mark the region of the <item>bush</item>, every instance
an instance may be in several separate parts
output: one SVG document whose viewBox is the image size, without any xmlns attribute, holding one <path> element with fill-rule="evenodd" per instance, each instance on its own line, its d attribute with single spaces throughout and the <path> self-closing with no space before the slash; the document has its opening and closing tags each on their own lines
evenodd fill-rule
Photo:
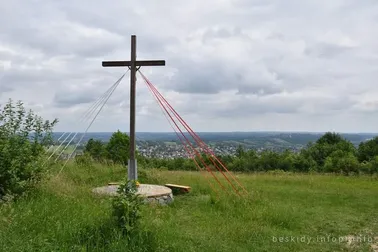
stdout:
<svg viewBox="0 0 378 252">
<path fill-rule="evenodd" d="M 376 173 L 378 173 L 378 156 L 376 156 L 371 160 L 370 164 L 371 162 L 371 167 L 370 172 L 371 174 Z"/>
<path fill-rule="evenodd" d="M 361 171 L 366 174 L 371 174 L 378 173 L 378 156 L 374 156 L 370 161 L 363 161 L 361 164 Z"/>
<path fill-rule="evenodd" d="M 310 156 L 305 156 L 307 155 L 303 153 L 305 152 L 301 152 L 300 154 L 296 155 L 294 160 L 293 167 L 295 171 L 302 172 L 316 171 L 317 169 L 317 164 L 315 160 Z"/>
<path fill-rule="evenodd" d="M 357 158 L 353 153 L 347 152 L 341 150 L 337 150 L 328 157 L 326 159 L 324 167 L 324 171 L 327 172 L 332 172 L 336 173 L 341 172 L 347 174 L 359 172 L 360 163 L 359 163 Z"/>
<path fill-rule="evenodd" d="M 285 171 L 292 171 L 294 168 L 295 158 L 292 152 L 288 150 L 285 151 L 285 152 L 281 154 L 279 160 L 277 169 Z"/>
<path fill-rule="evenodd" d="M 14 104 L 11 98 L 6 105 L 0 111 L 0 199 L 7 195 L 12 195 L 16 196 L 25 192 L 39 181 L 44 170 L 43 163 L 45 160 L 46 146 L 52 143 L 51 133 L 52 129 L 58 121 L 56 118 L 54 121 L 43 121 L 41 117 L 35 115 L 31 110 L 27 114 L 21 101 Z"/>
<path fill-rule="evenodd" d="M 278 153 L 268 150 L 261 152 L 261 154 L 259 158 L 258 163 L 259 170 L 266 171 L 278 169 L 280 160 L 280 156 Z"/>
<path fill-rule="evenodd" d="M 225 165 L 228 166 L 229 170 L 234 171 L 244 171 L 246 169 L 246 165 L 244 161 L 245 160 L 238 157 L 236 157 L 228 164 Z"/>
<path fill-rule="evenodd" d="M 136 195 L 137 189 L 136 182 L 127 180 L 126 182 L 121 184 L 118 190 L 118 195 L 114 198 L 112 202 L 113 210 L 112 215 L 115 219 L 117 225 L 122 231 L 122 233 L 130 238 L 133 233 L 138 230 L 139 225 L 139 221 L 141 216 L 140 208 L 143 202 L 142 198 L 137 194 Z"/>
</svg>

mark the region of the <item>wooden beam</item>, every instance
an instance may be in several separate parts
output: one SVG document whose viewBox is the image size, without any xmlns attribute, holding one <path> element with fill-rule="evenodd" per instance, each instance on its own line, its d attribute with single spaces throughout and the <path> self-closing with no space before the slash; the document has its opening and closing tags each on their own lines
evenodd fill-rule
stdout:
<svg viewBox="0 0 378 252">
<path fill-rule="evenodd" d="M 136 62 L 136 66 L 165 66 L 165 60 L 137 60 Z M 103 67 L 124 67 L 131 66 L 131 61 L 103 61 L 102 64 Z"/>
<path fill-rule="evenodd" d="M 130 73 L 130 158 L 128 164 L 128 176 L 129 180 L 137 180 L 137 165 L 135 157 L 136 144 L 135 135 L 135 120 L 136 108 L 135 110 L 136 102 L 136 73 L 137 69 L 136 62 L 136 36 L 132 34 L 131 41 L 131 57 L 130 64 L 131 62 Z"/>
<path fill-rule="evenodd" d="M 191 187 L 187 186 L 180 185 L 174 184 L 165 184 L 165 186 L 171 188 L 171 189 L 176 191 L 178 190 L 182 192 L 188 193 L 191 189 Z"/>
<path fill-rule="evenodd" d="M 136 146 L 135 139 L 135 108 L 136 104 L 135 100 L 136 96 L 136 73 L 140 66 L 165 66 L 165 60 L 136 60 L 136 36 L 132 34 L 131 39 L 131 57 L 129 61 L 102 61 L 102 67 L 129 67 L 130 71 L 130 157 L 128 161 L 128 180 L 137 180 L 137 165 L 135 153 Z"/>
</svg>

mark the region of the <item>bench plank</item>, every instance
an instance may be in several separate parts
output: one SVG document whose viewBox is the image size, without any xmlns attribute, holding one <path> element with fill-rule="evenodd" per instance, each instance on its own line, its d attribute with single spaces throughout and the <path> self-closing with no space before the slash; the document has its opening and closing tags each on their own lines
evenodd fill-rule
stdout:
<svg viewBox="0 0 378 252">
<path fill-rule="evenodd" d="M 189 192 L 191 189 L 191 187 L 187 186 L 172 184 L 166 184 L 164 185 L 172 189 L 180 189 L 185 192 Z"/>
<path fill-rule="evenodd" d="M 165 186 L 170 187 L 175 187 L 189 189 L 191 188 L 188 186 L 179 185 L 173 184 L 165 184 Z"/>
</svg>

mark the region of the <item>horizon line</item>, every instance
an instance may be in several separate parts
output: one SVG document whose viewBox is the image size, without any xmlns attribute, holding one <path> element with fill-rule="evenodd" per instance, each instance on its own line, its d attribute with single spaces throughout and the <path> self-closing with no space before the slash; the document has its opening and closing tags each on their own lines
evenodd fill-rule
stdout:
<svg viewBox="0 0 378 252">
<path fill-rule="evenodd" d="M 308 133 L 323 134 L 328 132 L 344 134 L 378 134 L 378 132 L 367 132 L 361 131 L 363 132 L 353 131 L 290 131 L 286 130 L 280 131 L 272 131 L 268 130 L 264 131 L 263 130 L 261 131 L 196 131 L 194 132 L 198 134 L 203 133 Z M 170 133 L 175 134 L 175 132 L 171 131 L 136 131 L 136 135 L 138 133 Z M 92 131 L 90 132 L 86 132 L 87 133 L 85 134 L 96 133 L 113 133 L 117 131 Z M 61 133 L 70 132 L 81 133 L 85 133 L 85 132 L 75 131 L 53 131 L 53 133 Z M 129 133 L 129 131 L 120 131 L 125 133 Z M 188 132 L 182 132 L 185 133 L 190 133 Z"/>
</svg>

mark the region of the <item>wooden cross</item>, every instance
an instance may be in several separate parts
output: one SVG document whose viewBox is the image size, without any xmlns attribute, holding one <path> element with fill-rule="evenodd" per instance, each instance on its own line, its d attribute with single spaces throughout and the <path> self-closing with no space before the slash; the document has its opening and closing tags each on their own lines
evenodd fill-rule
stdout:
<svg viewBox="0 0 378 252">
<path fill-rule="evenodd" d="M 136 72 L 138 71 L 137 67 L 146 66 L 165 66 L 165 60 L 136 60 L 136 36 L 132 34 L 131 39 L 131 61 L 103 61 L 102 64 L 103 67 L 129 67 L 130 71 L 130 157 L 128 161 L 128 180 L 137 180 L 137 162 L 135 156 L 135 150 L 136 146 L 135 137 L 135 108 L 136 86 Z"/>
</svg>

